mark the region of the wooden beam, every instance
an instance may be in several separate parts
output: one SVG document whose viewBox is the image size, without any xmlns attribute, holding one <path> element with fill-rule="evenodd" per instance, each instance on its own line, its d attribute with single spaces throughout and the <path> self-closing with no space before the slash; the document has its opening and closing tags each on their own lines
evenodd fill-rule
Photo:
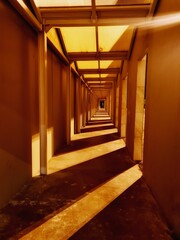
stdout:
<svg viewBox="0 0 180 240">
<path fill-rule="evenodd" d="M 89 87 L 93 89 L 93 92 L 95 88 L 97 90 L 100 89 L 104 90 L 108 89 L 112 89 L 112 86 L 98 85 L 100 86 L 91 86 Z"/>
<path fill-rule="evenodd" d="M 97 19 L 96 23 L 93 23 L 91 19 L 91 18 L 68 18 L 52 17 L 54 18 L 46 18 L 45 23 L 47 26 L 49 25 L 53 27 L 70 27 L 89 26 L 112 26 L 127 25 L 131 25 L 135 26 L 141 23 L 146 21 L 146 16 L 140 17 L 135 17 L 137 16 L 131 17 L 132 16 L 126 17 L 121 16 L 117 17 L 113 16 L 112 17 L 108 17 L 100 18 Z"/>
<path fill-rule="evenodd" d="M 36 18 L 26 5 L 23 1 L 24 0 L 9 0 L 9 1 L 11 4 L 21 15 L 36 31 L 42 31 L 42 25 Z"/>
<path fill-rule="evenodd" d="M 60 29 L 57 29 L 57 33 L 59 40 L 61 46 L 64 53 L 66 57 L 67 59 L 68 57 L 68 56 L 65 44 L 61 33 Z"/>
<path fill-rule="evenodd" d="M 105 78 L 84 78 L 86 82 L 91 81 L 114 81 L 118 78 L 112 77 L 107 77 Z"/>
<path fill-rule="evenodd" d="M 36 5 L 34 1 L 35 0 L 30 0 L 31 5 L 37 18 L 40 23 L 42 23 L 42 19 L 41 14 L 39 9 Z"/>
<path fill-rule="evenodd" d="M 156 10 L 156 8 L 159 2 L 159 0 L 153 0 L 151 4 L 148 16 L 153 16 Z"/>
<path fill-rule="evenodd" d="M 95 0 L 91 0 L 92 6 L 92 12 L 91 19 L 93 23 L 96 23 L 97 19 L 96 9 L 96 5 Z"/>
<path fill-rule="evenodd" d="M 105 73 L 113 74 L 120 73 L 120 68 L 108 68 L 106 69 L 80 69 L 77 71 L 81 74 L 107 74 Z"/>
<path fill-rule="evenodd" d="M 130 59 L 131 55 L 134 45 L 136 35 L 137 29 L 135 28 L 133 32 L 130 45 L 128 55 L 128 57 L 126 58 Z"/>
<path fill-rule="evenodd" d="M 51 8 L 42 8 L 40 9 L 42 17 L 46 19 L 45 24 L 47 25 L 51 25 L 55 27 L 60 26 L 102 26 L 123 25 L 129 25 L 136 24 L 145 20 L 144 18 L 146 17 L 150 10 L 150 4 L 133 5 L 119 6 L 110 6 L 106 7 L 100 6 L 95 6 L 93 3 L 92 7 L 67 7 L 59 8 L 61 7 Z M 94 3 L 94 0 L 91 1 Z"/>
<path fill-rule="evenodd" d="M 96 87 L 100 85 L 101 86 L 112 87 L 112 84 L 100 83 L 96 83 L 92 84 L 88 84 L 90 88 L 91 87 Z"/>
<path fill-rule="evenodd" d="M 69 51 L 68 56 L 71 61 L 85 60 L 83 61 L 94 60 L 122 60 L 127 59 L 128 53 L 128 51 L 114 51 L 112 52 L 98 52 L 100 53 L 92 52 L 83 53 L 81 52 L 70 52 Z"/>
<path fill-rule="evenodd" d="M 139 12 L 143 11 L 147 11 L 150 9 L 151 5 L 152 4 L 135 4 L 133 5 L 124 5 L 106 6 L 96 6 L 96 12 L 102 13 L 103 12 L 109 13 L 109 14 L 113 15 L 114 12 L 133 11 L 137 13 L 135 14 L 139 14 Z M 82 7 L 53 7 L 49 8 L 45 7 L 41 7 L 40 10 L 43 17 L 52 17 L 52 14 L 57 14 L 61 15 L 63 13 L 71 13 L 71 14 L 83 12 L 87 13 L 88 12 L 92 13 L 92 6 L 84 6 Z M 94 11 L 94 8 L 93 9 Z"/>
</svg>

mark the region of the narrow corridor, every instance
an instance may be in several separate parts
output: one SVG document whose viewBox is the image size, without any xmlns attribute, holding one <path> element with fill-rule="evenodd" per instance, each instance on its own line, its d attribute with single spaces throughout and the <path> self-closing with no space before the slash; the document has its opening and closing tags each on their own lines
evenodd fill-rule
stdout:
<svg viewBox="0 0 180 240">
<path fill-rule="evenodd" d="M 172 239 L 168 229 L 161 216 L 158 207 L 145 183 L 139 166 L 132 161 L 127 152 L 124 141 L 118 137 L 117 130 L 111 122 L 107 114 L 100 112 L 93 117 L 88 125 L 82 129 L 82 133 L 73 136 L 72 140 L 70 145 L 65 147 L 50 160 L 48 166 L 48 175 L 35 178 L 18 193 L 0 213 L 0 239 L 36 239 L 40 240 L 47 239 L 57 240 L 66 239 L 88 240 L 135 239 L 141 240 L 162 239 L 167 240 Z"/>
<path fill-rule="evenodd" d="M 57 240 L 67 239 L 90 240 L 130 240 L 159 240 L 180 239 L 180 126 L 180 64 L 178 60 L 180 55 L 180 0 L 18 0 L 0 1 L 0 120 L 0 240 L 14 239 Z"/>
</svg>

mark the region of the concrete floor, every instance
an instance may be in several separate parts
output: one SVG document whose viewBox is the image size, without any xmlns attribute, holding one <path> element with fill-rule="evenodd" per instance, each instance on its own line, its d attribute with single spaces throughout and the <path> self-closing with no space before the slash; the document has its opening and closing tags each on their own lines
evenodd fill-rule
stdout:
<svg viewBox="0 0 180 240">
<path fill-rule="evenodd" d="M 118 136 L 112 124 L 106 121 L 104 132 L 101 125 L 96 126 L 93 122 L 78 135 L 74 136 L 71 145 L 64 148 L 53 157 L 48 166 L 49 175 L 34 178 L 31 182 L 25 185 L 22 189 L 0 212 L 0 239 L 36 239 L 38 240 L 45 239 L 100 240 L 128 240 L 132 239 L 145 240 L 168 240 L 173 239 L 167 226 L 161 215 L 158 207 L 145 182 L 138 165 L 135 165 L 130 158 L 122 140 Z M 98 131 L 91 133 L 87 133 L 93 129 Z M 72 158 L 74 158 L 70 165 L 68 165 Z"/>
</svg>

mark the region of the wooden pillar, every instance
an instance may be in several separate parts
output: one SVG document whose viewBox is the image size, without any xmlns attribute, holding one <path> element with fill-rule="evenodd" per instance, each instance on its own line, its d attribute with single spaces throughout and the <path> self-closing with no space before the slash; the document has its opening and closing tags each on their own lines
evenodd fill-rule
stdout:
<svg viewBox="0 0 180 240">
<path fill-rule="evenodd" d="M 79 90 L 80 98 L 80 128 L 82 128 L 83 124 L 83 111 L 82 107 L 83 95 L 83 85 L 81 81 L 80 82 L 80 90 L 79 88 L 80 92 Z"/>
<path fill-rule="evenodd" d="M 113 89 L 113 106 L 114 104 L 113 109 L 113 122 L 115 126 L 116 124 L 116 102 L 117 104 L 116 99 L 116 93 L 117 83 L 115 80 L 113 86 L 114 86 Z"/>
<path fill-rule="evenodd" d="M 86 121 L 87 123 L 86 119 L 87 109 L 87 89 L 85 84 L 83 84 L 83 102 L 82 100 L 83 108 L 83 127 L 87 126 L 86 125 Z"/>
<path fill-rule="evenodd" d="M 69 77 L 67 79 L 66 88 L 67 86 L 66 91 L 66 143 L 69 144 L 70 144 L 70 137 L 71 131 L 70 133 L 71 125 L 71 118 L 70 114 L 71 116 L 70 111 L 71 107 L 70 106 L 70 88 L 71 72 L 71 66 L 69 66 Z"/>
<path fill-rule="evenodd" d="M 75 127 L 76 125 L 75 133 L 80 133 L 80 90 L 81 80 L 78 78 L 76 78 L 75 94 Z"/>
<path fill-rule="evenodd" d="M 122 98 L 121 102 L 122 100 L 121 105 L 121 127 L 120 125 L 121 129 L 121 137 L 125 138 L 126 136 L 126 130 L 127 114 L 127 75 L 126 78 L 122 80 L 121 78 L 121 98 Z"/>
<path fill-rule="evenodd" d="M 38 69 L 39 89 L 39 121 L 40 141 L 40 174 L 43 175 L 47 174 L 47 105 L 48 107 L 47 100 L 47 37 L 45 31 L 38 33 Z"/>
</svg>

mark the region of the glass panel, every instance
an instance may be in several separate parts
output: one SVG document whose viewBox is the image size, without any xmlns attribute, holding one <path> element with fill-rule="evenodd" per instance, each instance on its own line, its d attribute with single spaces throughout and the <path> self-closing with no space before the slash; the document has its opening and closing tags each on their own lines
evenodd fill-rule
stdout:
<svg viewBox="0 0 180 240">
<path fill-rule="evenodd" d="M 97 79 L 102 78 L 103 80 L 107 80 L 105 78 L 109 77 L 112 78 L 112 77 L 115 78 L 117 77 L 117 74 L 84 74 L 84 78 L 99 78 Z"/>
<path fill-rule="evenodd" d="M 116 5 L 118 1 L 116 0 L 96 0 L 96 4 L 97 6 L 100 5 Z"/>
<path fill-rule="evenodd" d="M 99 78 L 99 74 L 84 74 L 84 78 Z"/>
<path fill-rule="evenodd" d="M 115 61 L 111 60 L 103 60 L 105 61 L 100 61 L 100 68 L 106 69 L 107 68 L 120 68 L 121 64 L 121 60 L 113 60 Z"/>
<path fill-rule="evenodd" d="M 151 2 L 151 0 L 96 0 L 96 5 L 98 6 L 115 5 L 129 5 L 144 4 L 150 4 Z"/>
<path fill-rule="evenodd" d="M 48 39 L 52 42 L 59 51 L 60 53 L 64 55 L 60 42 L 58 36 L 56 32 L 56 29 L 52 28 L 48 31 L 47 35 Z"/>
<path fill-rule="evenodd" d="M 118 44 L 118 42 L 125 31 L 127 30 L 128 26 L 100 26 L 102 27 L 98 27 L 99 37 L 99 51 L 103 52 L 104 51 L 115 51 L 119 50 L 120 46 L 120 44 Z"/>
<path fill-rule="evenodd" d="M 95 84 L 99 83 L 103 83 L 103 84 L 107 82 L 105 81 L 87 81 L 88 84 L 92 84 L 97 83 Z"/>
<path fill-rule="evenodd" d="M 76 6 L 91 6 L 91 0 L 34 0 L 35 4 L 39 7 L 59 7 L 57 6 L 61 7 Z"/>
<path fill-rule="evenodd" d="M 78 68 L 81 69 L 98 69 L 98 61 L 77 61 Z"/>
<path fill-rule="evenodd" d="M 117 77 L 117 74 L 101 74 L 101 78 L 112 77 Z"/>
<path fill-rule="evenodd" d="M 96 40 L 95 27 L 63 27 L 61 28 L 60 28 L 62 35 L 66 48 L 67 52 L 95 52 L 96 50 Z"/>
</svg>

